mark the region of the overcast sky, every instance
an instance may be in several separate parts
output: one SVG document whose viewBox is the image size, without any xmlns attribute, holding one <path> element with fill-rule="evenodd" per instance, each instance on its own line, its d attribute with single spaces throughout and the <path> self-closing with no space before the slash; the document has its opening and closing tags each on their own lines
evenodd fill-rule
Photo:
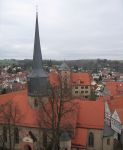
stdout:
<svg viewBox="0 0 123 150">
<path fill-rule="evenodd" d="M 12 58 L 17 59 L 32 59 L 33 53 L 33 46 L 34 38 L 36 3 L 38 4 L 39 18 L 40 36 L 42 51 L 43 59 L 79 59 L 91 59 L 100 58 L 122 60 L 123 58 L 123 0 L 37 0 L 37 2 L 34 0 L 0 0 L 0 59 Z"/>
</svg>

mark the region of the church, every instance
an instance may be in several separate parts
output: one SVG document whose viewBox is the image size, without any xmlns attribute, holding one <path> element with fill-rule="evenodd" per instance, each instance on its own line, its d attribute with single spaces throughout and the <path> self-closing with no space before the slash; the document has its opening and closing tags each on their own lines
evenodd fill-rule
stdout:
<svg viewBox="0 0 123 150">
<path fill-rule="evenodd" d="M 40 41 L 38 21 L 38 13 L 36 13 L 35 37 L 34 42 L 34 49 L 33 58 L 32 71 L 27 78 L 27 90 L 20 91 L 8 93 L 9 94 L 0 95 L 0 147 L 5 149 L 16 150 L 44 150 L 50 142 L 50 139 L 47 132 L 51 130 L 49 126 L 41 126 L 42 122 L 39 123 L 39 119 L 41 122 L 44 118 L 43 117 L 39 118 L 39 112 L 41 108 L 41 103 L 43 103 L 43 106 L 48 103 L 49 99 L 48 95 L 51 92 L 49 88 L 49 81 L 53 87 L 54 86 L 55 76 L 51 76 L 43 69 L 41 48 Z M 59 148 L 63 150 L 113 150 L 113 131 L 105 125 L 104 120 L 104 116 L 105 112 L 104 107 L 104 103 L 101 101 L 85 101 L 76 97 L 70 101 L 74 102 L 72 103 L 77 103 L 77 109 L 76 113 L 72 112 L 64 117 L 61 122 L 64 127 L 69 121 L 69 127 L 64 128 L 63 132 L 60 132 L 60 143 Z M 66 82 L 69 82 L 68 78 L 66 76 Z M 89 95 L 85 95 L 87 99 Z M 79 92 L 75 92 L 76 94 Z M 65 98 L 69 95 L 65 96 Z"/>
</svg>

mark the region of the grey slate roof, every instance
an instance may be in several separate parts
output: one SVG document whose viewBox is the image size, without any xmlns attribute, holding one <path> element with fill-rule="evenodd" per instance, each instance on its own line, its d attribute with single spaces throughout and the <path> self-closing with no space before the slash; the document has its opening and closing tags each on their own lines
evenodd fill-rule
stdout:
<svg viewBox="0 0 123 150">
<path fill-rule="evenodd" d="M 48 77 L 48 74 L 43 70 L 42 57 L 41 51 L 40 40 L 39 32 L 38 19 L 38 14 L 36 14 L 36 19 L 35 32 L 34 47 L 33 59 L 32 74 L 31 72 L 30 77 Z"/>
<path fill-rule="evenodd" d="M 113 136 L 114 132 L 111 128 L 112 127 L 108 126 L 105 122 L 103 134 L 104 137 Z"/>
<path fill-rule="evenodd" d="M 47 96 L 48 92 L 48 74 L 44 71 L 42 61 L 41 47 L 40 44 L 39 30 L 38 23 L 38 14 L 36 14 L 36 21 L 35 32 L 34 47 L 33 60 L 32 73 L 28 76 L 27 80 L 28 90 L 28 95 L 31 96 L 35 97 L 40 96 Z"/>
</svg>

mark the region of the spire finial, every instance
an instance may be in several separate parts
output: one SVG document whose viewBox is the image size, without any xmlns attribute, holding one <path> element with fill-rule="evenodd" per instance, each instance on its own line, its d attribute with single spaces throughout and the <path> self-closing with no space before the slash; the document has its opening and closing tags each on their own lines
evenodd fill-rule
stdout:
<svg viewBox="0 0 123 150">
<path fill-rule="evenodd" d="M 38 5 L 36 3 L 36 14 L 38 17 Z"/>
</svg>

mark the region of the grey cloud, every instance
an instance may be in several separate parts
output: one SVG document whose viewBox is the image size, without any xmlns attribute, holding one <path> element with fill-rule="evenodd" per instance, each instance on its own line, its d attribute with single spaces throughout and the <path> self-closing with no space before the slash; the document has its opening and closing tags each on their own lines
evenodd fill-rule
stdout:
<svg viewBox="0 0 123 150">
<path fill-rule="evenodd" d="M 123 46 L 123 1 L 121 0 L 59 0 L 61 1 L 55 0 L 39 0 L 39 17 L 40 35 L 42 48 L 43 58 L 46 59 L 80 59 L 87 58 L 85 59 L 97 58 L 118 59 L 122 59 L 123 53 L 122 54 Z M 14 0 L 10 2 L 9 0 L 1 0 L 0 5 L 0 40 L 0 58 L 32 58 L 35 22 L 35 1 L 25 0 L 18 1 Z"/>
</svg>

